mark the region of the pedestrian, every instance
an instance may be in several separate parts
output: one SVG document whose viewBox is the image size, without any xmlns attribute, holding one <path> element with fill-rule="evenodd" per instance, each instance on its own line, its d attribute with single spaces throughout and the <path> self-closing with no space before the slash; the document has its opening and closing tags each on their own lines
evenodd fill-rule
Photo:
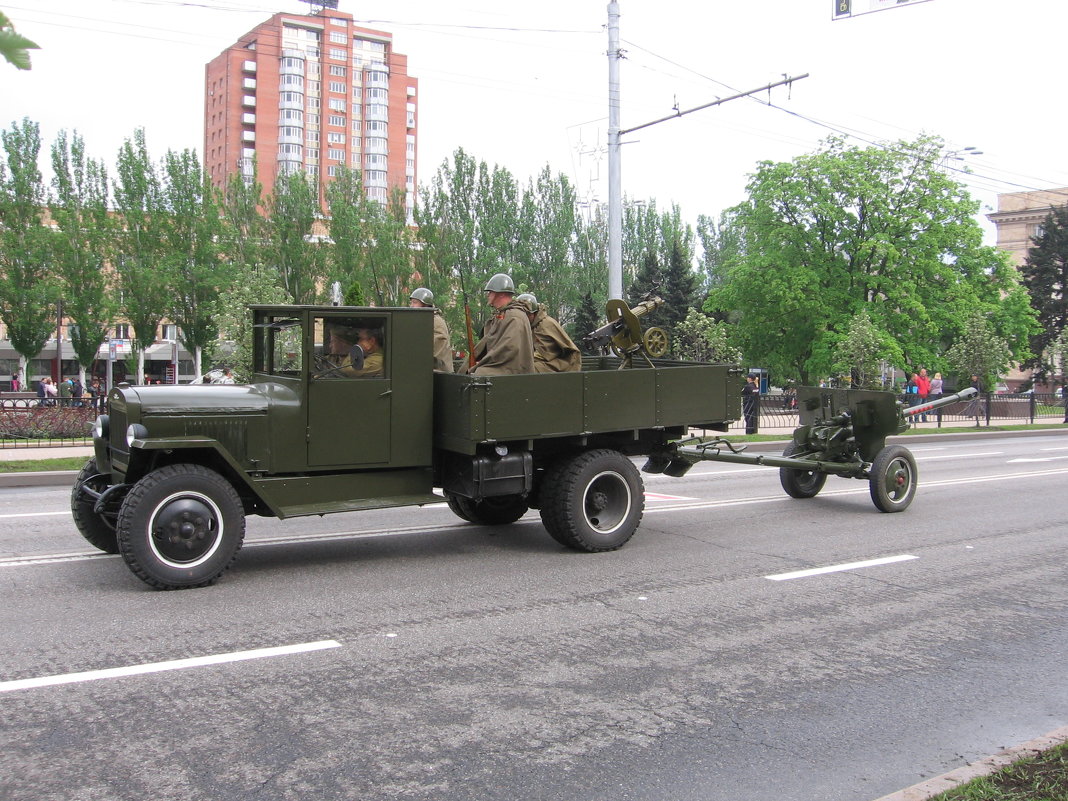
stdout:
<svg viewBox="0 0 1068 801">
<path fill-rule="evenodd" d="M 926 368 L 921 368 L 915 379 L 919 403 L 923 404 L 927 402 L 930 392 L 931 381 L 928 377 Z M 921 422 L 927 422 L 927 414 L 922 412 L 921 417 Z"/>
<path fill-rule="evenodd" d="M 533 293 L 523 293 L 516 298 L 527 305 L 533 340 L 534 352 L 534 370 L 539 373 L 580 371 L 582 367 L 581 352 L 557 320 L 548 315 L 544 304 L 539 304 Z"/>
<path fill-rule="evenodd" d="M 514 283 L 510 275 L 499 273 L 491 277 L 484 288 L 488 303 L 495 311 L 485 325 L 482 338 L 476 343 L 474 352 L 475 364 L 469 369 L 470 374 L 489 375 L 526 374 L 535 372 L 533 340 L 526 304 L 516 300 Z"/>
<path fill-rule="evenodd" d="M 16 372 L 12 374 L 11 389 L 12 392 L 18 392 L 20 389 L 19 374 Z"/>
<path fill-rule="evenodd" d="M 83 404 L 83 386 L 79 378 L 72 378 L 70 380 L 72 404 L 71 405 L 75 407 L 81 407 Z"/>
<path fill-rule="evenodd" d="M 42 382 L 45 400 L 43 401 L 43 405 L 48 406 L 55 406 L 57 402 L 57 397 L 59 394 L 58 388 L 53 384 L 51 377 L 45 377 Z"/>
<path fill-rule="evenodd" d="M 72 382 L 69 378 L 61 381 L 58 388 L 58 394 L 61 406 L 69 406 L 70 404 Z"/>
<path fill-rule="evenodd" d="M 742 390 L 742 398 L 743 414 L 746 428 L 745 434 L 758 434 L 759 414 L 759 403 L 760 391 L 757 382 L 759 375 L 751 372 L 746 378 L 746 383 Z"/>
<path fill-rule="evenodd" d="M 220 384 L 236 384 L 235 380 L 233 376 L 231 368 L 228 367 L 223 370 L 222 376 L 218 378 L 215 383 Z"/>
<path fill-rule="evenodd" d="M 434 306 L 434 294 L 427 288 L 421 287 L 414 290 L 410 295 L 409 308 L 433 308 L 433 370 L 443 372 L 450 373 L 454 372 L 450 332 L 441 310 Z"/>
</svg>

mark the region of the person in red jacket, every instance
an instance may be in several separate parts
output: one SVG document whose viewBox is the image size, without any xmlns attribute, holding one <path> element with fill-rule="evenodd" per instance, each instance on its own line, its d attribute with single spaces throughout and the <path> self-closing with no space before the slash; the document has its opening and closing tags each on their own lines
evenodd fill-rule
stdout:
<svg viewBox="0 0 1068 801">
<path fill-rule="evenodd" d="M 921 368 L 919 374 L 914 378 L 917 388 L 917 395 L 920 403 L 926 403 L 930 394 L 931 382 L 927 374 L 926 368 Z M 927 422 L 927 415 L 922 413 L 921 418 L 921 422 Z"/>
</svg>

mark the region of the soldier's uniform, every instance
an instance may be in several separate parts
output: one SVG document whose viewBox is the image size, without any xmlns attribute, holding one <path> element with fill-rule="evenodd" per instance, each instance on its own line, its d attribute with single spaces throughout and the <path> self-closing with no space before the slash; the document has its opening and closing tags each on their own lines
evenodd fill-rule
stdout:
<svg viewBox="0 0 1068 801">
<path fill-rule="evenodd" d="M 486 324 L 483 336 L 475 346 L 475 365 L 470 369 L 471 374 L 486 375 L 526 374 L 535 372 L 534 361 L 533 339 L 525 302 L 515 300 L 494 312 Z"/>
<path fill-rule="evenodd" d="M 544 305 L 539 305 L 531 325 L 534 344 L 534 367 L 536 372 L 565 372 L 581 370 L 581 352 L 557 320 L 547 314 Z"/>
<path fill-rule="evenodd" d="M 435 308 L 434 313 L 434 370 L 450 373 L 454 372 L 451 339 L 447 324 L 440 309 Z"/>
</svg>

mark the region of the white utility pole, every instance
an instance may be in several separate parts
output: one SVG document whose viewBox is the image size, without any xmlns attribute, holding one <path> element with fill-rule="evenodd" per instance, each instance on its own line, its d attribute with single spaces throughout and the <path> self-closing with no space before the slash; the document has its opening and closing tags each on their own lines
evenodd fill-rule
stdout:
<svg viewBox="0 0 1068 801">
<path fill-rule="evenodd" d="M 671 115 L 627 129 L 620 129 L 620 80 L 619 63 L 621 56 L 619 45 L 619 5 L 617 0 L 610 0 L 608 7 L 609 110 L 608 147 L 608 251 L 609 299 L 623 299 L 622 244 L 621 136 L 625 134 L 701 110 L 772 89 L 808 77 L 808 73 L 793 77 L 784 75 L 783 79 L 749 91 L 740 93 L 686 110 L 677 110 Z"/>
<path fill-rule="evenodd" d="M 608 249 L 609 299 L 623 299 L 622 249 L 622 202 L 620 136 L 620 91 L 619 6 L 617 0 L 611 0 L 608 5 L 609 110 L 608 148 Z"/>
</svg>

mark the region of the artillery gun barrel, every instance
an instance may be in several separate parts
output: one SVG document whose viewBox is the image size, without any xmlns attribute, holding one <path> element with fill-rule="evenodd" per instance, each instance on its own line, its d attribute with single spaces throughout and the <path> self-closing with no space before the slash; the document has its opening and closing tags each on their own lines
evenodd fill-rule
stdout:
<svg viewBox="0 0 1068 801">
<path fill-rule="evenodd" d="M 904 416 L 912 416 L 918 414 L 925 413 L 933 409 L 939 408 L 969 398 L 978 394 L 978 391 L 973 387 L 969 387 L 957 393 L 945 396 L 929 402 L 903 409 L 901 413 Z"/>
</svg>

